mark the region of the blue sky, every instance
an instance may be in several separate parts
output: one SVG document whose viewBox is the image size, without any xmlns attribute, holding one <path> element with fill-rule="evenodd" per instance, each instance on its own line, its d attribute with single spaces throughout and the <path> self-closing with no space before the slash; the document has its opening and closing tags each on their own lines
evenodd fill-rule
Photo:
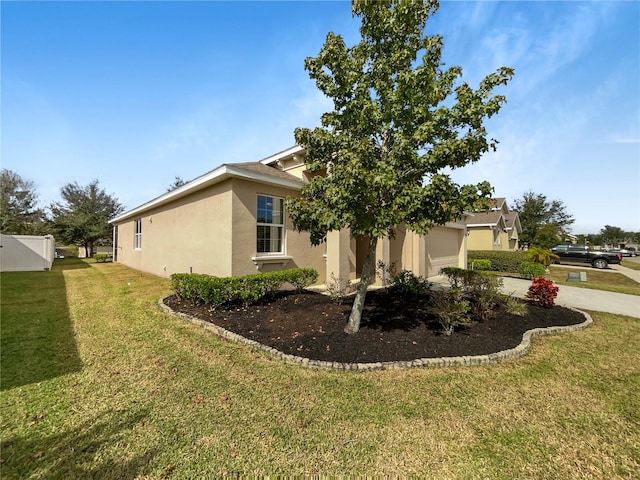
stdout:
<svg viewBox="0 0 640 480">
<path fill-rule="evenodd" d="M 342 35 L 349 46 L 357 42 L 359 21 L 351 15 L 350 2 L 1 2 L 1 164 L 35 183 L 42 206 L 59 199 L 60 188 L 73 180 L 84 186 L 95 178 L 129 210 L 165 192 L 176 176 L 189 180 L 228 162 L 256 161 L 294 145 L 293 129 L 318 126 L 320 115 L 331 108 L 331 103 L 321 96 L 303 68 L 304 57 L 317 55 L 329 30 Z M 505 64 L 517 72 L 509 86 L 500 90 L 509 100 L 500 113 L 488 122 L 489 135 L 500 140 L 498 151 L 486 154 L 478 163 L 451 173 L 459 184 L 487 180 L 494 186 L 496 196 L 506 197 L 511 204 L 529 190 L 563 202 L 575 219 L 573 233 L 597 233 L 605 224 L 640 232 L 640 3 L 635 1 L 572 2 L 483 1 L 469 2 L 445 1 L 428 25 L 428 33 L 444 35 L 444 63 L 463 66 L 463 79 L 476 86 L 482 77 Z"/>
</svg>

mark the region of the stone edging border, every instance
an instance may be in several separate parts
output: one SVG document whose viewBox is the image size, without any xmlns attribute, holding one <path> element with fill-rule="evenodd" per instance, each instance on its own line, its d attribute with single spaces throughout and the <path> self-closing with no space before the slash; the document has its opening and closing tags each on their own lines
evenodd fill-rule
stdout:
<svg viewBox="0 0 640 480">
<path fill-rule="evenodd" d="M 374 370 L 391 370 L 426 367 L 472 366 L 514 360 L 524 356 L 531 346 L 531 341 L 534 337 L 575 331 L 586 328 L 594 322 L 588 313 L 571 307 L 564 306 L 585 316 L 585 321 L 579 324 L 567 326 L 555 326 L 543 328 L 537 328 L 526 331 L 520 344 L 511 349 L 484 355 L 434 358 L 425 358 L 408 361 L 378 362 L 372 363 L 345 363 L 314 360 L 284 353 L 278 350 L 247 338 L 213 324 L 184 313 L 174 311 L 164 303 L 165 299 L 174 294 L 161 298 L 158 302 L 159 307 L 165 312 L 189 321 L 228 340 L 247 346 L 252 349 L 270 354 L 286 363 L 311 368 L 330 370 L 369 371 Z"/>
</svg>

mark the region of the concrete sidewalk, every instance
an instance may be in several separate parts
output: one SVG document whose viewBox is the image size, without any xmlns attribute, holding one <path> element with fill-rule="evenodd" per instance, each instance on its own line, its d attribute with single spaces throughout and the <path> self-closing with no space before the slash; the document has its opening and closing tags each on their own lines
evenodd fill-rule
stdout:
<svg viewBox="0 0 640 480">
<path fill-rule="evenodd" d="M 583 309 L 606 312 L 625 315 L 640 318 L 640 296 L 616 293 L 584 288 L 574 287 L 559 285 L 559 291 L 556 300 L 556 304 L 564 306 L 568 306 Z M 503 293 L 512 294 L 517 297 L 524 298 L 531 283 L 530 280 L 503 277 L 504 282 Z"/>
</svg>

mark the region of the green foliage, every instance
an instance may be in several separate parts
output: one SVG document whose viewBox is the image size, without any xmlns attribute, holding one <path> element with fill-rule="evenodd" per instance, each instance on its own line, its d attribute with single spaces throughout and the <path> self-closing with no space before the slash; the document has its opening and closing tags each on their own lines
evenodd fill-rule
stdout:
<svg viewBox="0 0 640 480">
<path fill-rule="evenodd" d="M 395 228 L 402 223 L 417 233 L 425 233 L 432 227 L 458 218 L 491 196 L 492 190 L 488 182 L 461 186 L 453 182 L 448 171 L 475 162 L 496 145 L 498 141 L 488 139 L 483 122 L 497 113 L 506 100 L 504 96 L 492 94 L 495 88 L 507 84 L 513 74 L 512 68 L 503 67 L 482 79 L 476 90 L 461 80 L 462 69 L 457 66 L 444 69 L 442 59 L 443 37 L 425 35 L 427 20 L 437 11 L 438 2 L 432 1 L 358 2 L 353 5 L 353 13 L 361 19 L 361 42 L 349 48 L 340 34 L 329 33 L 319 55 L 305 59 L 305 68 L 320 91 L 333 101 L 334 110 L 321 115 L 321 126 L 314 129 L 300 128 L 295 130 L 295 141 L 305 149 L 305 163 L 313 178 L 302 189 L 300 197 L 287 199 L 286 208 L 296 229 L 310 232 L 311 242 L 316 246 L 324 241 L 328 232 L 349 228 L 354 238 L 371 238 L 370 249 L 375 249 L 377 239 L 393 233 Z M 366 264 L 350 321 L 349 332 L 357 331 L 368 284 L 376 268 L 373 256 Z"/>
<path fill-rule="evenodd" d="M 545 266 L 540 263 L 525 261 L 520 264 L 519 271 L 520 276 L 529 279 L 536 277 L 544 276 L 546 270 Z"/>
<path fill-rule="evenodd" d="M 633 235 L 624 231 L 620 228 L 615 226 L 605 225 L 605 227 L 600 230 L 599 234 L 601 237 L 604 244 L 617 247 L 620 243 L 624 243 L 626 238 Z"/>
<path fill-rule="evenodd" d="M 37 206 L 38 200 L 34 183 L 24 179 L 11 170 L 3 169 L 0 173 L 0 233 L 7 235 L 40 235 L 48 233 L 45 212 Z"/>
<path fill-rule="evenodd" d="M 519 242 L 523 245 L 550 248 L 557 244 L 563 234 L 568 232 L 568 228 L 574 221 L 572 215 L 568 214 L 562 200 L 550 200 L 544 195 L 529 191 L 524 193 L 521 199 L 515 201 L 514 208 L 518 213 L 522 229 Z"/>
<path fill-rule="evenodd" d="M 440 274 L 446 276 L 452 288 L 462 288 L 468 283 L 472 282 L 472 277 L 476 277 L 478 273 L 472 270 L 463 269 L 456 267 L 445 267 L 440 270 Z"/>
<path fill-rule="evenodd" d="M 491 271 L 511 273 L 519 274 L 519 267 L 522 262 L 527 260 L 524 252 L 518 251 L 494 251 L 490 250 L 478 251 L 473 251 L 469 250 L 467 254 L 468 259 L 467 263 L 469 269 L 472 262 L 478 259 L 489 259 L 491 266 Z"/>
<path fill-rule="evenodd" d="M 391 278 L 391 282 L 396 291 L 407 294 L 422 295 L 429 293 L 432 287 L 432 284 L 425 277 L 417 276 L 410 271 L 404 269 L 399 272 L 394 272 Z"/>
<path fill-rule="evenodd" d="M 184 185 L 189 182 L 184 180 L 179 176 L 175 176 L 173 183 L 167 188 L 167 192 L 170 192 Z"/>
<path fill-rule="evenodd" d="M 54 224 L 58 235 L 62 241 L 69 243 L 78 243 L 84 246 L 88 257 L 95 241 L 104 238 L 111 238 L 112 228 L 108 221 L 119 214 L 124 210 L 116 198 L 109 195 L 103 189 L 99 188 L 99 180 L 95 180 L 86 186 L 80 186 L 76 182 L 68 184 L 61 188 L 62 202 L 54 202 L 50 206 Z"/>
<path fill-rule="evenodd" d="M 526 251 L 526 255 L 527 259 L 539 264 L 543 265 L 547 267 L 554 261 L 559 259 L 560 257 L 546 248 L 536 247 L 531 247 Z"/>
<path fill-rule="evenodd" d="M 533 278 L 532 283 L 529 288 L 526 297 L 535 305 L 547 308 L 553 307 L 559 288 L 553 284 L 553 282 L 542 277 Z"/>
<path fill-rule="evenodd" d="M 429 309 L 429 313 L 435 315 L 446 335 L 451 335 L 457 326 L 471 324 L 471 319 L 469 315 L 471 308 L 471 303 L 463 298 L 461 289 L 457 288 L 453 288 L 448 291 L 436 291 L 432 292 L 432 303 Z"/>
<path fill-rule="evenodd" d="M 316 281 L 318 274 L 314 269 L 300 268 L 235 277 L 216 277 L 204 274 L 190 274 L 182 273 L 172 274 L 170 278 L 172 288 L 181 298 L 188 299 L 194 304 L 206 304 L 216 308 L 226 304 L 237 303 L 248 305 L 255 303 L 264 298 L 272 296 L 286 283 L 293 285 L 298 291 Z"/>
<path fill-rule="evenodd" d="M 502 278 L 480 272 L 476 272 L 477 275 L 470 277 L 464 287 L 465 293 L 470 297 L 472 304 L 472 310 L 475 317 L 481 321 L 487 320 L 495 315 L 498 307 L 501 302 L 502 296 L 500 292 L 503 285 Z"/>
<path fill-rule="evenodd" d="M 497 113 L 505 100 L 505 96 L 492 94 L 494 87 L 507 84 L 514 70 L 504 67 L 484 78 L 476 90 L 460 80 L 463 71 L 460 67 L 442 68 L 442 37 L 424 34 L 427 19 L 437 11 L 437 2 L 401 2 L 390 4 L 377 2 L 358 6 L 355 11 L 362 21 L 360 43 L 348 48 L 341 36 L 330 32 L 317 57 L 305 59 L 305 67 L 321 92 L 334 101 L 334 110 L 321 117 L 322 126 L 313 130 L 301 128 L 295 130 L 296 142 L 306 150 L 305 160 L 310 171 L 327 174 L 314 176 L 298 199 L 288 199 L 287 208 L 297 229 L 310 231 L 313 244 L 322 243 L 327 232 L 349 227 L 354 236 L 380 238 L 404 221 L 410 229 L 423 233 L 433 226 L 458 218 L 481 199 L 490 197 L 491 189 L 487 182 L 462 187 L 452 182 L 448 174 L 441 172 L 446 168 L 457 168 L 476 161 L 496 143 L 487 141 L 483 121 Z"/>
<path fill-rule="evenodd" d="M 527 313 L 527 308 L 526 304 L 521 301 L 517 298 L 512 295 L 504 295 L 504 307 L 506 312 L 513 315 L 523 316 Z"/>
<path fill-rule="evenodd" d="M 110 260 L 110 256 L 108 254 L 104 253 L 97 253 L 93 255 L 93 257 L 97 263 L 104 263 Z"/>
<path fill-rule="evenodd" d="M 467 270 L 454 267 L 446 267 L 441 270 L 441 274 L 446 275 L 453 291 L 462 291 L 466 297 L 470 300 L 474 316 L 482 321 L 491 318 L 495 313 L 501 299 L 501 295 L 500 290 L 503 284 L 502 278 L 480 271 Z"/>
<path fill-rule="evenodd" d="M 490 260 L 486 259 L 476 259 L 469 262 L 471 270 L 484 271 L 490 271 L 492 267 L 491 262 Z"/>
<path fill-rule="evenodd" d="M 299 292 L 305 288 L 316 283 L 318 278 L 318 273 L 315 269 L 311 268 L 299 268 L 295 269 L 291 269 L 287 277 L 287 282 L 291 284 L 295 287 L 296 291 Z"/>
<path fill-rule="evenodd" d="M 331 299 L 334 304 L 341 305 L 346 297 L 351 291 L 351 287 L 352 287 L 350 278 L 344 279 L 336 277 L 332 272 L 329 280 L 326 283 L 327 293 Z"/>
<path fill-rule="evenodd" d="M 376 275 L 380 278 L 382 285 L 386 288 L 393 284 L 393 278 L 397 273 L 395 261 L 388 265 L 381 260 L 379 260 L 376 266 Z"/>
</svg>

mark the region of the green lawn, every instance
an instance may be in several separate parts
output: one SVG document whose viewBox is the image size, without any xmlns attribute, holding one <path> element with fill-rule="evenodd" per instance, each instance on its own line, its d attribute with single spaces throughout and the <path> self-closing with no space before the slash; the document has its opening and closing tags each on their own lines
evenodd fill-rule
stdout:
<svg viewBox="0 0 640 480">
<path fill-rule="evenodd" d="M 601 271 L 588 266 L 583 269 L 568 268 L 558 265 L 550 265 L 550 273 L 544 276 L 559 285 L 594 289 L 634 295 L 640 295 L 640 284 L 632 279 L 620 273 L 607 271 Z M 580 271 L 586 272 L 587 278 L 587 282 L 568 282 L 567 277 L 569 272 L 578 272 Z"/>
<path fill-rule="evenodd" d="M 117 265 L 67 259 L 55 262 L 53 272 L 2 274 L 1 390 L 2 436 L 0 476 L 4 479 L 48 478 L 141 478 L 213 478 L 286 474 L 302 476 L 353 475 L 417 476 L 444 479 L 636 478 L 640 469 L 640 321 L 634 318 L 593 312 L 594 326 L 574 333 L 536 339 L 528 355 L 517 361 L 479 367 L 380 371 L 364 373 L 311 370 L 287 365 L 220 338 L 157 309 L 156 300 L 168 292 L 168 281 Z"/>
<path fill-rule="evenodd" d="M 633 270 L 640 270 L 640 262 L 630 260 L 626 259 L 623 259 L 622 265 Z"/>
</svg>

